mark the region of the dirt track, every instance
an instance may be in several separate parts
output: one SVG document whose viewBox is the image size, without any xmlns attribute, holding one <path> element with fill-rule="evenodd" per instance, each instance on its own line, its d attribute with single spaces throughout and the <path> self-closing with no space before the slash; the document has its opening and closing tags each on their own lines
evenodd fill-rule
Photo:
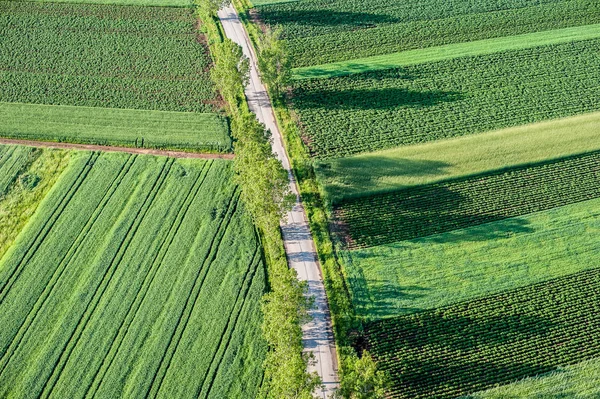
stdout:
<svg viewBox="0 0 600 399">
<path fill-rule="evenodd" d="M 94 151 L 117 152 L 171 157 L 176 158 L 220 159 L 233 159 L 235 155 L 231 154 L 196 153 L 179 151 L 163 150 L 143 148 L 137 148 L 121 147 L 97 145 L 80 144 L 56 142 L 50 142 L 27 140 L 0 138 L 0 144 L 7 144 L 28 146 L 61 149 L 83 150 Z"/>
</svg>

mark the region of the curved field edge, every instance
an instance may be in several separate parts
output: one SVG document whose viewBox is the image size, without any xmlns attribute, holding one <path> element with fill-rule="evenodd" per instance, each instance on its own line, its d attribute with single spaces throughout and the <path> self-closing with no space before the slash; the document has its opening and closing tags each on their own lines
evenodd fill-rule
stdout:
<svg viewBox="0 0 600 399">
<path fill-rule="evenodd" d="M 231 141 L 228 124 L 225 118 L 214 113 L 200 113 L 90 107 L 12 103 L 0 102 L 0 118 L 4 121 L 0 128 L 0 137 L 45 141 L 66 142 L 85 144 L 112 145 L 141 148 L 182 150 L 212 152 L 231 152 Z"/>
<path fill-rule="evenodd" d="M 70 162 L 71 154 L 66 151 L 58 150 L 36 149 L 41 153 L 13 183 L 5 195 L 0 198 L 0 234 L 0 259 L 12 244 L 20 232 L 35 213 L 39 205 L 48 194 Z M 35 184 L 22 184 L 28 181 Z M 10 146 L 0 146 L 5 149 Z"/>
<path fill-rule="evenodd" d="M 519 50 L 568 42 L 593 39 L 600 37 L 600 24 L 587 25 L 509 36 L 425 48 L 340 62 L 293 69 L 292 74 L 294 79 L 328 78 L 366 72 L 396 68 L 431 62 L 435 62 L 457 58 L 483 55 L 506 51 Z"/>
<path fill-rule="evenodd" d="M 176 160 L 160 157 L 82 152 L 72 164 L 1 262 L 4 266 L 0 273 L 0 318 L 4 327 L 0 333 L 0 396 L 27 394 L 67 397 L 95 394 L 104 397 L 134 397 L 152 395 L 162 397 L 240 397 L 257 392 L 262 380 L 262 364 L 267 348 L 259 331 L 262 318 L 260 299 L 266 288 L 266 278 L 256 234 L 233 183 L 231 162 L 221 161 Z"/>
<path fill-rule="evenodd" d="M 514 383 L 494 388 L 463 397 L 460 399 L 529 399 L 533 398 L 546 399 L 560 399 L 564 398 L 593 399 L 600 397 L 600 359 L 597 358 L 569 366 L 559 367 L 557 370 L 542 376 L 530 377 Z"/>
<path fill-rule="evenodd" d="M 439 307 L 573 273 L 592 267 L 600 254 L 597 243 L 600 232 L 600 198 L 544 211 L 423 238 L 352 251 L 343 250 L 339 252 L 343 260 L 356 314 L 360 317 L 368 319 L 380 319 Z"/>
<path fill-rule="evenodd" d="M 315 170 L 325 196 L 332 204 L 347 199 L 388 192 L 412 186 L 433 183 L 448 179 L 460 178 L 485 172 L 550 160 L 600 149 L 600 112 L 566 118 L 429 143 L 402 147 L 350 157 L 315 161 Z"/>
</svg>

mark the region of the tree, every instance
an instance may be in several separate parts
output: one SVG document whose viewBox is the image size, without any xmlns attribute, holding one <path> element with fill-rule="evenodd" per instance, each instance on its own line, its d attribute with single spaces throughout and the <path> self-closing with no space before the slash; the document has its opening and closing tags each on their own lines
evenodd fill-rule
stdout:
<svg viewBox="0 0 600 399">
<path fill-rule="evenodd" d="M 282 29 L 278 28 L 274 30 L 268 28 L 265 33 L 261 33 L 259 41 L 258 66 L 263 79 L 275 95 L 281 95 L 290 82 L 291 74 L 291 65 L 284 42 L 281 38 L 282 33 Z"/>
<path fill-rule="evenodd" d="M 349 356 L 344 360 L 349 364 L 346 364 L 344 369 L 347 371 L 347 375 L 343 376 L 341 386 L 338 393 L 340 397 L 351 399 L 380 399 L 385 397 L 385 388 L 387 385 L 387 379 L 385 373 L 376 369 L 376 364 L 369 354 L 365 351 L 360 359 L 356 356 Z"/>
</svg>

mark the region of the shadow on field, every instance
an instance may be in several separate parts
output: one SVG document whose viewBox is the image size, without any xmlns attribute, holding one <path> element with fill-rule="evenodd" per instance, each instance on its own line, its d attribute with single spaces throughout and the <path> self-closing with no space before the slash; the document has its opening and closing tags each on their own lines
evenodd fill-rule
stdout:
<svg viewBox="0 0 600 399">
<path fill-rule="evenodd" d="M 337 27 L 350 29 L 373 28 L 380 24 L 388 24 L 400 22 L 398 18 L 392 16 L 381 14 L 350 12 L 344 12 L 320 9 L 316 10 L 298 10 L 270 9 L 268 8 L 259 10 L 260 15 L 266 23 L 276 25 L 301 25 L 319 27 Z"/>
<path fill-rule="evenodd" d="M 323 162 L 316 161 L 315 169 L 321 179 L 327 182 L 327 190 L 333 201 L 343 195 L 348 198 L 355 196 L 363 196 L 371 190 L 376 189 L 385 192 L 386 188 L 382 181 L 389 180 L 389 190 L 403 189 L 392 181 L 397 177 L 412 177 L 435 176 L 444 177 L 447 169 L 453 165 L 449 163 L 429 160 L 399 159 L 383 158 L 377 155 L 367 156 L 334 159 Z"/>
<path fill-rule="evenodd" d="M 399 108 L 424 108 L 434 106 L 440 103 L 457 101 L 462 98 L 462 94 L 458 92 L 430 91 L 415 91 L 404 88 L 393 87 L 380 89 L 361 89 L 339 90 L 326 89 L 318 90 L 310 90 L 296 89 L 293 94 L 294 105 L 300 110 L 317 108 L 343 110 L 383 110 Z"/>
</svg>

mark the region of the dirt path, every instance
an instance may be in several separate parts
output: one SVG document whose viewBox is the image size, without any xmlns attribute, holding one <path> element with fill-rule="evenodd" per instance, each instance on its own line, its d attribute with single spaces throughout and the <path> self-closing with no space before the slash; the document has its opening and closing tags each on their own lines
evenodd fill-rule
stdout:
<svg viewBox="0 0 600 399">
<path fill-rule="evenodd" d="M 119 152 L 135 154 L 162 156 L 177 158 L 217 159 L 234 159 L 234 154 L 228 154 L 196 153 L 189 152 L 140 148 L 121 147 L 97 145 L 80 144 L 57 142 L 50 142 L 27 140 L 0 138 L 0 144 L 11 145 L 19 145 L 37 147 L 73 150 L 104 151 L 105 152 Z"/>
<path fill-rule="evenodd" d="M 245 91 L 250 110 L 255 113 L 258 119 L 271 131 L 273 139 L 273 150 L 281 161 L 288 172 L 291 191 L 297 195 L 296 203 L 287 216 L 287 221 L 281 225 L 284 242 L 289 265 L 297 271 L 299 280 L 308 282 L 309 295 L 315 299 L 315 308 L 310 311 L 311 321 L 303 326 L 303 338 L 304 350 L 313 354 L 316 363 L 309 365 L 309 371 L 317 371 L 323 382 L 323 388 L 314 393 L 324 399 L 331 395 L 338 386 L 337 359 L 335 342 L 332 331 L 330 315 L 319 262 L 305 212 L 299 196 L 297 186 L 283 142 L 281 134 L 275 120 L 270 100 L 258 74 L 256 57 L 245 29 L 233 7 L 229 6 L 219 11 L 219 17 L 224 28 L 226 36 L 241 46 L 245 55 L 250 59 L 250 79 Z"/>
</svg>

